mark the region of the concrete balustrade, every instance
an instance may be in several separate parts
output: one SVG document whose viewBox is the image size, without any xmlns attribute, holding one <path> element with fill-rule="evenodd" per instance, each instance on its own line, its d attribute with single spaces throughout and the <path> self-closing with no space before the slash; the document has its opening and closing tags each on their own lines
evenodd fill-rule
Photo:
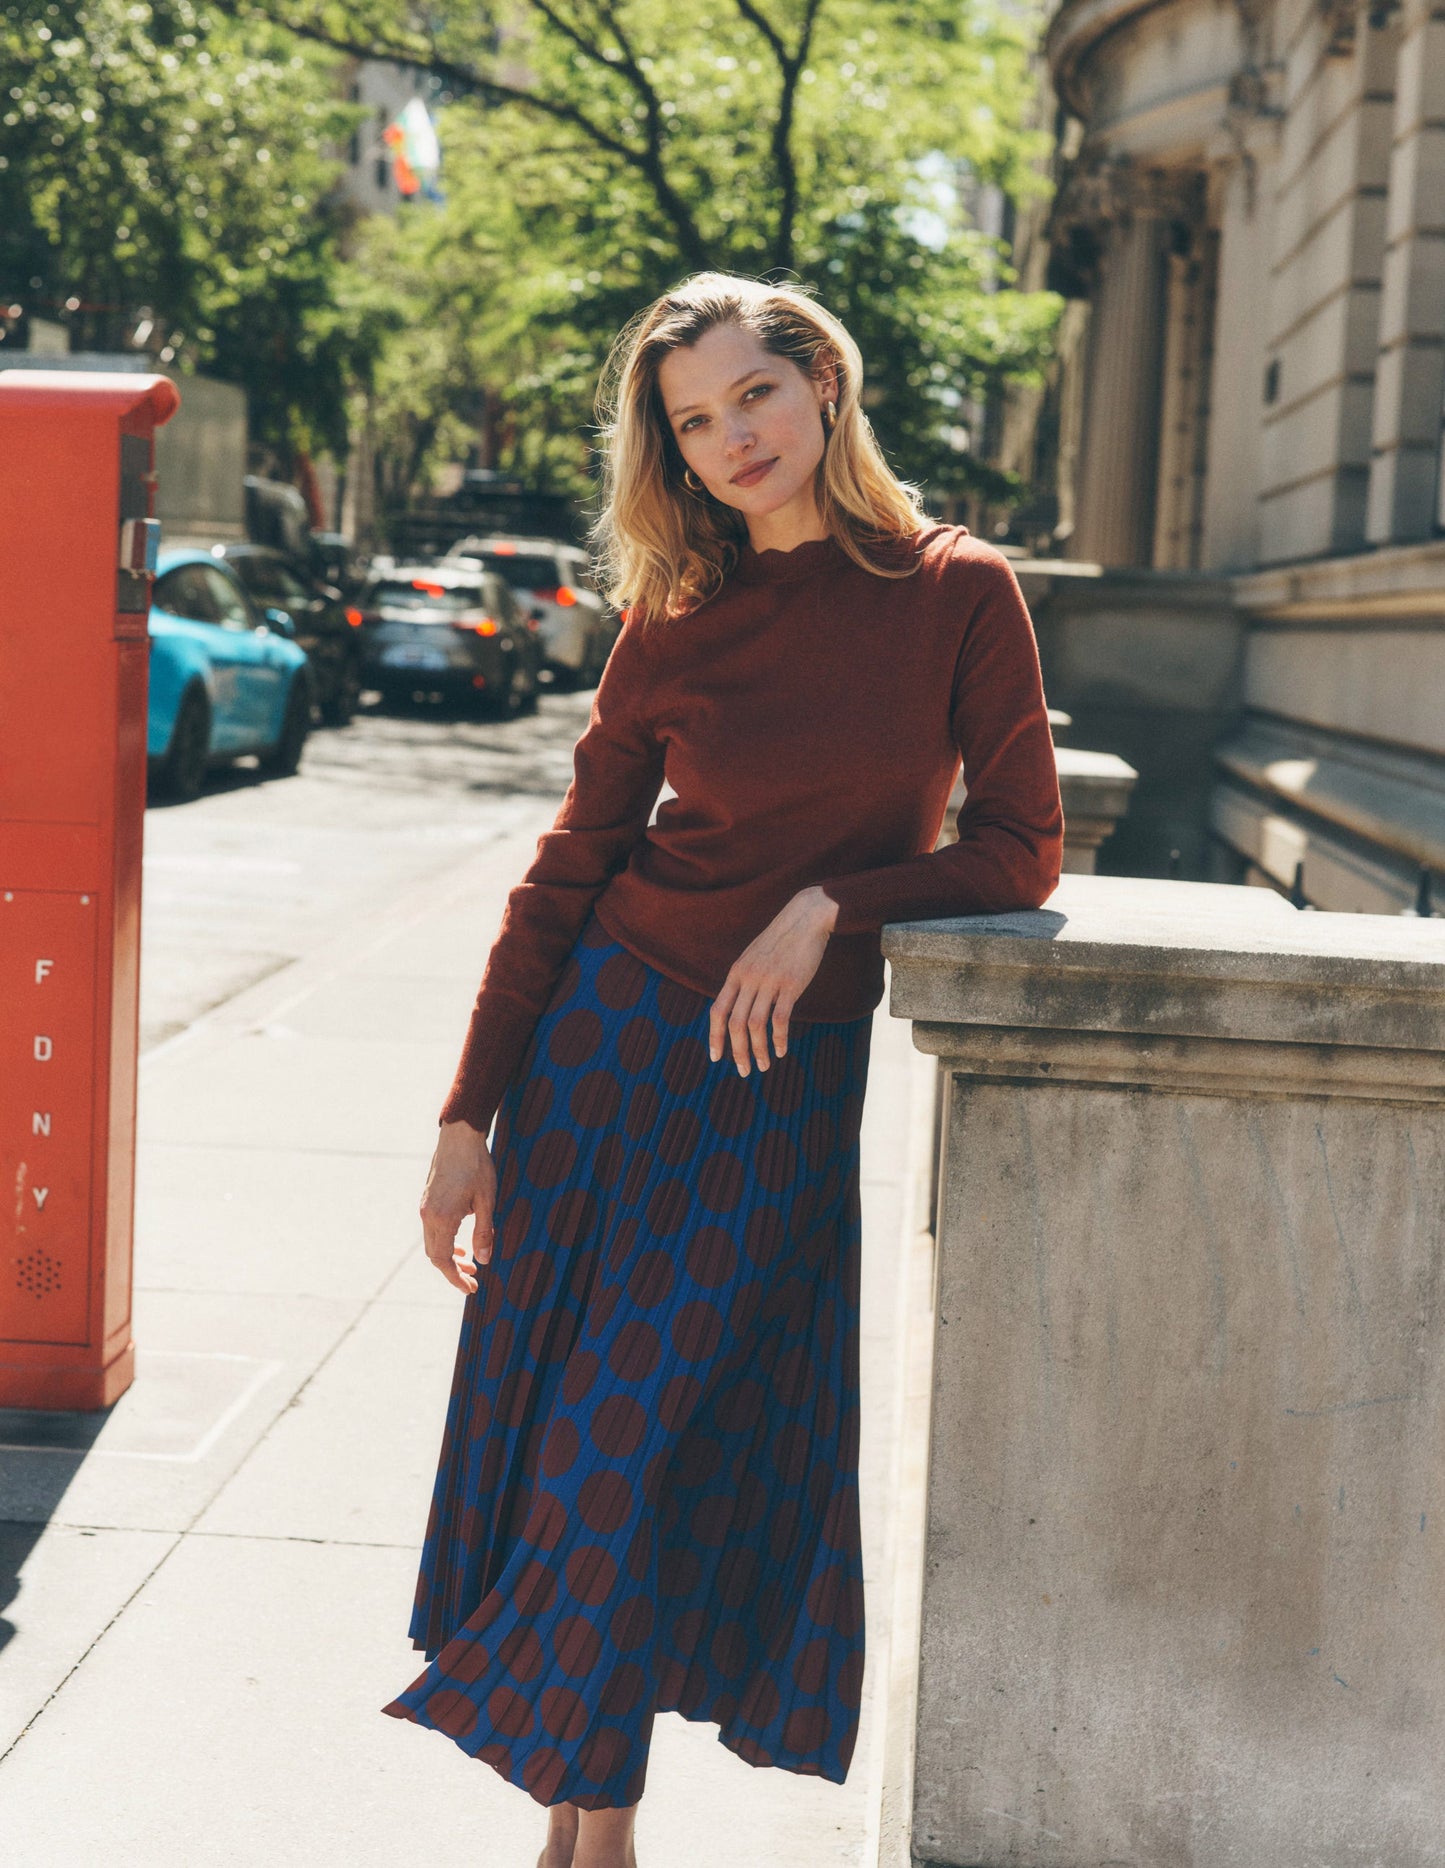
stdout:
<svg viewBox="0 0 1445 1868">
<path fill-rule="evenodd" d="M 922 1608 L 912 1846 L 915 1861 L 983 1868 L 1439 1868 L 1445 1848 L 1445 926 L 1395 917 L 1300 912 L 1264 890 L 1070 874 L 1041 911 L 889 927 L 893 1009 L 946 1070 L 938 1224 L 937 1310 Z"/>
<path fill-rule="evenodd" d="M 1094 873 L 1099 848 L 1125 816 L 1139 774 L 1118 755 L 1055 745 L 1055 755 L 1065 824 L 1063 868 L 1066 873 Z M 956 816 L 966 797 L 966 774 L 961 768 L 946 808 L 936 847 L 943 847 L 957 840 Z M 1072 724 L 1069 714 L 1049 708 L 1049 719 L 1056 738 Z"/>
<path fill-rule="evenodd" d="M 1109 837 L 1125 814 L 1138 775 L 1134 768 L 1116 754 L 1069 747 L 1056 748 L 1056 760 L 1065 822 L 1064 873 L 1094 873 L 1099 846 Z"/>
</svg>

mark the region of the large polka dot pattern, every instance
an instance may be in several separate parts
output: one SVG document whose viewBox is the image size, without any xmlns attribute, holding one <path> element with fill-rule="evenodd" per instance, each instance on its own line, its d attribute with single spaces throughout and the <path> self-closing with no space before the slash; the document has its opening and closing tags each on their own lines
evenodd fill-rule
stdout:
<svg viewBox="0 0 1445 1868">
<path fill-rule="evenodd" d="M 859 1200 L 858 1141 L 871 1021 L 793 1026 L 788 1057 L 746 1078 L 706 1057 L 708 999 L 660 975 L 609 938 L 594 916 L 578 941 L 497 1117 L 496 1257 L 467 1299 L 410 1632 L 429 1665 L 385 1711 L 439 1731 L 543 1804 L 626 1806 L 642 1795 L 654 1714 L 665 1709 L 716 1725 L 720 1741 L 749 1762 L 844 1781 L 856 1740 L 865 1647 L 857 1501 Z"/>
</svg>

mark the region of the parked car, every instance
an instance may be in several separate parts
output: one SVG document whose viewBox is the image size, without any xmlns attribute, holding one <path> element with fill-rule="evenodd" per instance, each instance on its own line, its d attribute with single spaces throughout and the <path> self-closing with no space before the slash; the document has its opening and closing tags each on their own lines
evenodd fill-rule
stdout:
<svg viewBox="0 0 1445 1868">
<path fill-rule="evenodd" d="M 339 589 L 311 580 L 279 550 L 249 542 L 213 546 L 214 553 L 232 568 L 270 623 L 289 618 L 295 640 L 308 656 L 312 671 L 314 697 L 322 720 L 331 725 L 346 725 L 355 713 L 362 685 L 361 611 L 357 606 L 344 604 Z"/>
<path fill-rule="evenodd" d="M 520 713 L 536 707 L 543 658 L 534 623 L 524 616 L 507 583 L 470 562 L 456 564 L 396 566 L 373 575 L 360 597 L 364 681 L 390 699 L 440 693 L 456 700 L 467 695 L 494 716 Z"/>
<path fill-rule="evenodd" d="M 155 778 L 168 794 L 183 799 L 197 796 L 209 768 L 243 754 L 259 754 L 263 769 L 280 776 L 296 772 L 311 722 L 312 679 L 305 651 L 291 638 L 289 623 L 265 617 L 248 595 L 232 567 L 200 547 L 161 552 L 149 619 L 150 660 L 147 750 Z"/>
<path fill-rule="evenodd" d="M 445 562 L 470 561 L 504 578 L 527 613 L 535 617 L 550 677 L 558 687 L 576 687 L 597 681 L 621 625 L 616 614 L 596 590 L 585 553 L 573 545 L 549 539 L 494 536 L 470 536 L 448 549 Z"/>
<path fill-rule="evenodd" d="M 329 585 L 339 590 L 343 603 L 350 603 L 364 580 L 356 550 L 352 541 L 340 533 L 312 531 L 309 536 L 306 563 L 310 581 Z"/>
</svg>

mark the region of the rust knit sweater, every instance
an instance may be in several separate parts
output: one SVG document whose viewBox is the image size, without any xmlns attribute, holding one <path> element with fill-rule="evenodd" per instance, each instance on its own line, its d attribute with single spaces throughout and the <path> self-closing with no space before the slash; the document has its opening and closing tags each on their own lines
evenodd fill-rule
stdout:
<svg viewBox="0 0 1445 1868">
<path fill-rule="evenodd" d="M 1062 811 L 1033 628 L 1008 560 L 958 526 L 928 526 L 917 535 L 920 570 L 899 580 L 861 570 L 832 539 L 759 554 L 748 549 L 717 595 L 684 616 L 647 626 L 629 618 L 616 641 L 575 754 L 574 781 L 526 876 L 511 892 L 442 1117 L 486 1130 L 591 909 L 612 937 L 667 977 L 714 997 L 734 960 L 798 890 L 819 883 L 840 909 L 822 964 L 795 1007 L 796 1021 L 844 1020 L 870 1013 L 884 990 L 879 930 L 887 922 L 1037 906 L 1054 890 L 1062 858 Z M 953 846 L 933 850 L 962 755 L 967 792 Z M 675 792 L 648 822 L 665 779 Z"/>
</svg>

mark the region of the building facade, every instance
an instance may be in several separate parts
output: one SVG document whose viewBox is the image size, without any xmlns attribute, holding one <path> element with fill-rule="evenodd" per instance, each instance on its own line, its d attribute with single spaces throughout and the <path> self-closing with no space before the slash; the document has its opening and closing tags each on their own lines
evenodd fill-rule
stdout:
<svg viewBox="0 0 1445 1868">
<path fill-rule="evenodd" d="M 1049 26 L 1044 49 L 1062 113 L 1060 182 L 1048 228 L 1051 280 L 1073 300 L 1080 329 L 1060 401 L 1073 415 L 1071 444 L 1058 450 L 1068 558 L 1104 566 L 1105 587 L 1090 591 L 1096 614 L 1114 567 L 1131 567 L 1136 609 L 1141 577 L 1166 606 L 1170 585 L 1196 578 L 1226 589 L 1239 660 L 1202 804 L 1214 848 L 1210 872 L 1267 880 L 1321 906 L 1382 911 L 1445 904 L 1445 727 L 1445 533 L 1440 450 L 1445 389 L 1445 5 L 1412 0 L 1066 0 Z"/>
</svg>

